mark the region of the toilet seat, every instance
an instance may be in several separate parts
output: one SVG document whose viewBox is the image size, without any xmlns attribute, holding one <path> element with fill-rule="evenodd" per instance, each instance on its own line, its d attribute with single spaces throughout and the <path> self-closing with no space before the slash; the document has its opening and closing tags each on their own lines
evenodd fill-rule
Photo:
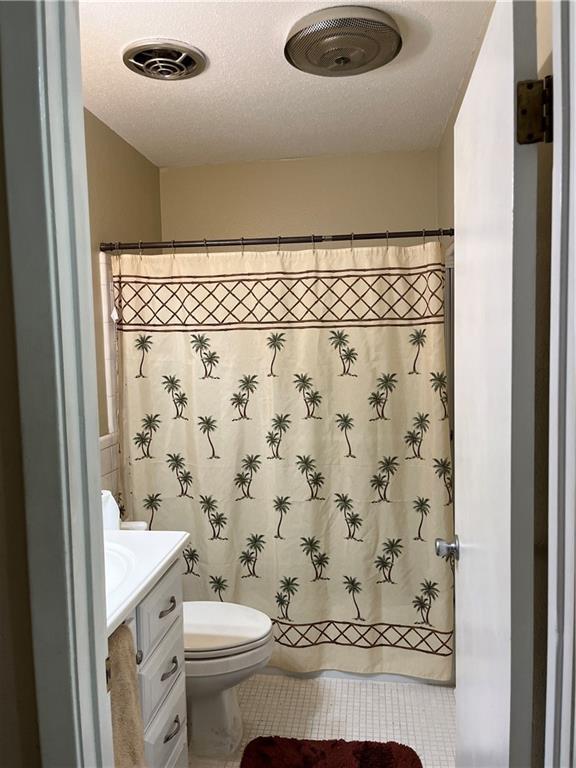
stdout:
<svg viewBox="0 0 576 768">
<path fill-rule="evenodd" d="M 271 655 L 274 641 L 273 635 L 269 635 L 264 643 L 243 652 L 213 657 L 201 657 L 185 655 L 185 672 L 187 678 L 199 678 L 208 679 L 212 681 L 220 676 L 230 675 L 237 672 L 244 673 L 252 667 L 261 667 L 263 662 L 267 663 Z"/>
<path fill-rule="evenodd" d="M 257 649 L 266 644 L 273 638 L 272 629 L 268 634 L 259 640 L 237 646 L 220 649 L 212 651 L 201 651 L 185 649 L 185 659 L 190 661 L 206 659 L 213 659 L 224 658 L 234 656 L 239 656 L 250 651 Z"/>
<path fill-rule="evenodd" d="M 204 601 L 183 602 L 183 622 L 185 658 L 190 661 L 205 659 L 214 659 L 244 654 L 269 643 L 272 636 L 272 622 L 267 615 L 250 607 L 232 603 Z"/>
<path fill-rule="evenodd" d="M 242 742 L 242 720 L 236 687 L 267 666 L 272 655 L 275 640 L 270 618 L 263 613 L 248 607 L 231 603 L 190 601 L 183 603 L 183 628 L 185 651 L 185 674 L 188 711 L 187 719 L 190 754 L 209 757 L 221 757 L 233 754 Z"/>
</svg>

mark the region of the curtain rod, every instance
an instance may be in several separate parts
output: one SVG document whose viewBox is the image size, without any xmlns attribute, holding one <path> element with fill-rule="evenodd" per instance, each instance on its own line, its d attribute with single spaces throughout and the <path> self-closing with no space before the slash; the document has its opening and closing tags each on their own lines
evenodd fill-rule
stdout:
<svg viewBox="0 0 576 768">
<path fill-rule="evenodd" d="M 107 252 L 134 250 L 152 250 L 185 248 L 238 247 L 271 245 L 275 246 L 312 243 L 311 244 L 366 240 L 381 240 L 405 238 L 411 238 L 454 237 L 454 228 L 432 229 L 344 234 L 264 237 L 227 239 L 178 241 L 136 242 L 100 242 L 100 251 Z"/>
</svg>

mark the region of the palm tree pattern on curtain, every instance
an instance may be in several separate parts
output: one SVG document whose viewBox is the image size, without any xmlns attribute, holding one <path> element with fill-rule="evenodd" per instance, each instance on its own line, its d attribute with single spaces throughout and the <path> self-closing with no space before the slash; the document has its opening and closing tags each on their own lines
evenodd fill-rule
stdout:
<svg viewBox="0 0 576 768">
<path fill-rule="evenodd" d="M 433 538 L 452 536 L 452 464 L 449 441 L 447 378 L 444 353 L 442 255 L 436 243 L 424 247 L 356 249 L 353 265 L 349 249 L 310 253 L 186 255 L 152 262 L 128 255 L 113 257 L 122 411 L 123 491 L 128 517 L 146 520 L 150 529 L 186 529 L 192 537 L 181 555 L 185 598 L 239 602 L 267 612 L 275 623 L 276 647 L 272 663 L 297 671 L 330 668 L 361 672 L 394 672 L 442 680 L 451 677 L 455 561 L 434 556 Z"/>
</svg>

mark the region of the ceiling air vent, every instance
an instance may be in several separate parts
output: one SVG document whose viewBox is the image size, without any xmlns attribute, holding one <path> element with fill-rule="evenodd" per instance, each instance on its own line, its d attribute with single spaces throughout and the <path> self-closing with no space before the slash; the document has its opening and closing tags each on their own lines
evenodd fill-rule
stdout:
<svg viewBox="0 0 576 768">
<path fill-rule="evenodd" d="M 285 47 L 285 55 L 288 62 L 298 69 L 311 74 L 333 77 L 361 74 L 385 65 L 397 56 L 402 46 L 402 39 L 396 22 L 385 12 L 375 9 L 358 6 L 341 6 L 313 12 L 302 19 L 291 29 Z"/>
<path fill-rule="evenodd" d="M 155 39 L 137 42 L 129 46 L 123 54 L 123 60 L 126 66 L 133 71 L 146 77 L 161 80 L 171 81 L 187 79 L 200 74 L 206 67 L 206 58 L 202 52 L 194 48 L 173 40 L 159 40 Z"/>
</svg>

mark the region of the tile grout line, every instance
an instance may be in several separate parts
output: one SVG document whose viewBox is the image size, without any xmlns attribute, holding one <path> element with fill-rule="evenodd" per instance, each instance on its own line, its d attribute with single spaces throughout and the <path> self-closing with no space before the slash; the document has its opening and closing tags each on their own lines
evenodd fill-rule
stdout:
<svg viewBox="0 0 576 768">
<path fill-rule="evenodd" d="M 424 768 L 455 768 L 455 703 L 453 689 L 426 685 L 323 678 L 301 680 L 285 676 L 258 675 L 239 686 L 239 700 L 245 727 L 244 737 L 239 753 L 224 761 L 193 758 L 190 764 L 191 768 L 239 768 L 242 750 L 249 741 L 261 735 L 274 735 L 296 738 L 326 739 L 341 738 L 349 740 L 398 741 L 414 748 L 421 758 Z"/>
</svg>

